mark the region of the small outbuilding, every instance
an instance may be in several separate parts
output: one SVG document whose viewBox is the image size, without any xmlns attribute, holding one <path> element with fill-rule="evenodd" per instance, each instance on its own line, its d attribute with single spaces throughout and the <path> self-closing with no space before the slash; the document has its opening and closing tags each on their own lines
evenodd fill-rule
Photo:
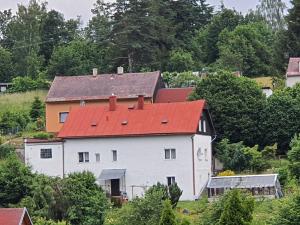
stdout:
<svg viewBox="0 0 300 225">
<path fill-rule="evenodd" d="M 233 189 L 240 189 L 247 190 L 252 193 L 254 197 L 279 198 L 283 196 L 281 189 L 280 183 L 278 179 L 278 174 L 265 174 L 263 175 L 245 175 L 235 176 L 213 177 L 210 178 L 207 185 L 208 197 L 211 200 L 218 197 L 228 190 Z"/>
<path fill-rule="evenodd" d="M 26 208 L 0 208 L 0 224 L 3 225 L 33 225 L 32 221 L 31 221 L 30 217 Z"/>
</svg>

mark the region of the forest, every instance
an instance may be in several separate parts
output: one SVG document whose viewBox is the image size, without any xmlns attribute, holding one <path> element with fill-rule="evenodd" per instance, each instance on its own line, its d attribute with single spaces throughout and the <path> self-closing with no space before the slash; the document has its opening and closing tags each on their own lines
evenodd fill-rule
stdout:
<svg viewBox="0 0 300 225">
<path fill-rule="evenodd" d="M 179 1 L 165 0 L 118 0 L 112 3 L 106 3 L 100 0 L 96 1 L 92 10 L 93 16 L 85 26 L 79 18 L 65 20 L 63 14 L 53 9 L 47 10 L 47 2 L 42 2 L 31 0 L 28 5 L 19 5 L 15 14 L 9 9 L 0 12 L 0 82 L 8 82 L 17 77 L 39 78 L 52 79 L 56 75 L 69 75 L 90 74 L 93 67 L 97 68 L 100 73 L 114 72 L 118 66 L 123 66 L 127 72 L 153 71 L 158 70 L 163 72 L 204 71 L 214 71 L 220 68 L 233 71 L 239 71 L 246 77 L 269 76 L 280 76 L 284 74 L 289 57 L 298 56 L 300 45 L 297 37 L 300 24 L 297 18 L 299 11 L 299 1 L 293 0 L 291 9 L 287 10 L 285 4 L 279 0 L 272 1 L 266 0 L 261 0 L 256 10 L 250 11 L 244 15 L 234 10 L 223 7 L 215 10 L 204 0 L 183 0 Z"/>
</svg>

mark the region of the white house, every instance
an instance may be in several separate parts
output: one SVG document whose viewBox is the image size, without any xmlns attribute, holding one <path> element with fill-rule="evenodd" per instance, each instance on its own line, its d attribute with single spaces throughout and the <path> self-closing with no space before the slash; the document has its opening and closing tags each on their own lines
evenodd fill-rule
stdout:
<svg viewBox="0 0 300 225">
<path fill-rule="evenodd" d="M 63 127 L 58 136 L 61 140 L 48 142 L 26 139 L 25 144 L 25 161 L 35 171 L 52 176 L 63 176 L 73 172 L 89 170 L 94 173 L 100 185 L 113 196 L 118 196 L 125 191 L 130 199 L 136 196 L 141 196 L 147 188 L 158 182 L 169 184 L 176 182 L 183 191 L 181 200 L 192 200 L 199 197 L 212 173 L 212 152 L 211 145 L 214 131 L 209 113 L 203 100 L 191 102 L 151 104 L 144 104 L 143 96 L 139 96 L 138 103 L 134 106 L 117 105 L 115 95 L 109 98 L 109 106 L 83 106 L 72 109 Z"/>
<path fill-rule="evenodd" d="M 290 58 L 289 61 L 288 68 L 286 74 L 286 86 L 289 87 L 293 87 L 295 84 L 300 82 L 300 58 Z"/>
</svg>

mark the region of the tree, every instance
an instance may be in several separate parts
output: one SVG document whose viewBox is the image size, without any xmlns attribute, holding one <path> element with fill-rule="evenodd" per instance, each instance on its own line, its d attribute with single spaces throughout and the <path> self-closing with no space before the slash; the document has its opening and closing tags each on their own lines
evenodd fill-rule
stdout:
<svg viewBox="0 0 300 225">
<path fill-rule="evenodd" d="M 275 214 L 276 216 L 272 222 L 272 225 L 296 225 L 300 223 L 300 213 L 299 215 L 300 208 L 300 196 L 299 192 L 297 192 L 291 197 L 286 200 L 283 205 L 279 210 L 279 212 Z"/>
<path fill-rule="evenodd" d="M 37 119 L 42 117 L 44 112 L 44 109 L 43 104 L 39 98 L 40 97 L 35 97 L 33 102 L 31 106 L 30 115 L 30 116 L 33 121 L 37 121 Z"/>
<path fill-rule="evenodd" d="M 194 87 L 201 79 L 199 76 L 195 75 L 191 72 L 190 71 L 188 72 L 184 72 L 180 73 L 174 72 L 164 72 L 163 75 L 164 82 L 166 83 L 168 87 L 173 88 L 192 87 Z"/>
<path fill-rule="evenodd" d="M 13 73 L 13 69 L 12 58 L 11 53 L 7 50 L 1 47 L 0 48 L 0 82 L 7 82 L 11 81 Z"/>
<path fill-rule="evenodd" d="M 300 106 L 299 102 L 300 98 L 300 85 L 297 85 L 292 88 L 287 88 L 283 90 L 278 90 L 271 96 L 267 100 L 266 106 L 265 107 L 261 114 L 261 129 L 264 133 L 264 137 L 262 140 L 262 146 L 271 145 L 278 142 L 278 149 L 280 153 L 287 152 L 290 142 L 293 136 L 299 131 L 300 125 L 300 119 L 299 121 L 300 113 Z"/>
<path fill-rule="evenodd" d="M 66 200 L 67 204 L 66 220 L 73 224 L 77 224 L 88 225 L 93 224 L 98 225 L 102 225 L 104 221 L 104 213 L 108 205 L 108 203 L 104 193 L 102 189 L 96 184 L 96 180 L 94 176 L 91 172 L 84 172 L 80 173 L 75 173 L 71 174 L 63 180 L 62 193 Z"/>
<path fill-rule="evenodd" d="M 300 136 L 298 135 L 292 139 L 292 140 L 290 144 L 291 149 L 288 153 L 288 157 L 289 163 L 288 167 L 291 175 L 294 177 L 300 182 Z"/>
<path fill-rule="evenodd" d="M 0 164 L 0 203 L 2 207 L 6 207 L 10 204 L 15 204 L 19 202 L 22 198 L 30 193 L 30 186 L 32 182 L 33 175 L 31 173 L 30 169 L 20 162 L 16 155 L 10 155 L 4 162 Z"/>
<path fill-rule="evenodd" d="M 170 201 L 173 208 L 175 208 L 176 207 L 179 200 L 183 192 L 179 187 L 177 184 L 178 183 L 175 183 L 171 184 L 168 188 Z"/>
<path fill-rule="evenodd" d="M 261 90 L 255 82 L 245 77 L 236 77 L 230 73 L 222 71 L 220 71 L 215 74 L 209 74 L 207 78 L 202 80 L 198 83 L 194 92 L 191 97 L 191 99 L 205 99 L 208 103 L 214 124 L 215 127 L 218 133 L 217 135 L 219 139 L 227 138 L 235 143 L 241 141 L 250 146 L 259 143 L 260 138 L 260 131 L 259 127 L 260 123 L 260 115 L 265 106 L 266 99 Z"/>
<path fill-rule="evenodd" d="M 170 56 L 169 65 L 169 71 L 181 72 L 188 71 L 192 71 L 194 67 L 194 62 L 191 53 L 185 51 L 181 49 L 179 49 L 171 52 Z"/>
<path fill-rule="evenodd" d="M 289 14 L 288 14 L 286 19 L 288 28 L 286 33 L 285 34 L 287 38 L 287 48 L 286 52 L 288 52 L 290 57 L 298 57 L 300 52 L 300 23 L 298 17 L 299 19 L 300 13 L 300 1 L 298 0 L 292 0 L 291 3 L 292 7 L 289 10 Z"/>
<path fill-rule="evenodd" d="M 84 40 L 78 40 L 70 42 L 67 46 L 60 46 L 54 49 L 48 68 L 48 78 L 52 78 L 56 75 L 78 75 L 89 74 L 91 73 L 91 69 L 96 67 L 97 51 L 96 46 Z"/>
<path fill-rule="evenodd" d="M 227 199 L 226 199 L 223 212 L 221 214 L 220 219 L 218 223 L 218 225 L 249 225 L 252 220 L 252 215 L 254 208 L 254 199 L 250 197 L 242 198 L 239 190 L 235 189 L 227 193 Z"/>
<path fill-rule="evenodd" d="M 163 208 L 162 213 L 160 220 L 159 225 L 175 225 L 177 224 L 176 220 L 175 215 L 172 209 L 171 202 L 169 200 L 165 200 L 163 204 Z"/>
<path fill-rule="evenodd" d="M 237 26 L 231 33 L 227 29 L 223 30 L 219 37 L 219 41 L 218 46 L 220 54 L 220 57 L 218 61 L 221 67 L 235 71 L 240 71 L 247 76 L 251 76 L 272 75 L 277 74 L 273 66 L 273 62 L 272 45 L 274 41 L 274 37 L 271 31 L 265 24 L 261 23 L 251 23 L 253 24 L 241 25 Z"/>
<path fill-rule="evenodd" d="M 261 17 L 265 19 L 270 27 L 275 31 L 282 30 L 284 29 L 286 24 L 284 19 L 285 15 L 286 5 L 282 0 L 260 0 L 259 4 L 257 7 L 257 12 Z"/>
</svg>

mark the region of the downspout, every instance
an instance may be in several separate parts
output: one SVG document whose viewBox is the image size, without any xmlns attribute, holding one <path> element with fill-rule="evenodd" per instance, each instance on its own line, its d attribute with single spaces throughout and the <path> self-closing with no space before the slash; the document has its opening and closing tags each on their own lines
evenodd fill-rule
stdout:
<svg viewBox="0 0 300 225">
<path fill-rule="evenodd" d="M 195 188 L 196 190 L 195 185 L 195 163 L 194 154 L 195 156 L 194 151 L 195 153 L 194 146 L 194 136 L 195 135 L 191 136 L 192 144 L 192 165 L 193 181 L 193 194 L 194 196 L 196 195 Z"/>
<path fill-rule="evenodd" d="M 63 174 L 63 178 L 65 178 L 65 161 L 64 163 L 65 159 L 64 144 L 65 141 L 63 139 L 62 144 L 62 161 L 63 165 L 61 166 L 63 167 L 62 169 L 63 171 L 62 170 Z"/>
</svg>

